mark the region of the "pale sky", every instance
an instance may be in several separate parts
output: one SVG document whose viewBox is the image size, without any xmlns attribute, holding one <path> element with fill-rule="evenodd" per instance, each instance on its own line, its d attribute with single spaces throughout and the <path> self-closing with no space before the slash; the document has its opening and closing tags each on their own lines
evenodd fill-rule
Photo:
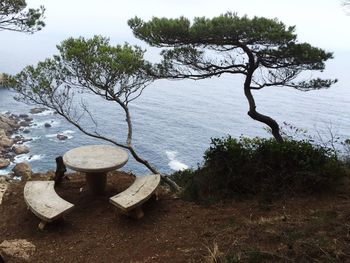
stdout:
<svg viewBox="0 0 350 263">
<path fill-rule="evenodd" d="M 46 27 L 41 31 L 32 35 L 27 35 L 14 32 L 0 31 L 0 72 L 14 73 L 26 65 L 31 64 L 50 56 L 57 51 L 54 45 L 71 36 L 75 37 L 82 36 L 88 37 L 97 34 L 110 37 L 113 43 L 122 43 L 126 41 L 130 43 L 141 43 L 133 37 L 132 33 L 127 24 L 127 20 L 135 15 L 147 20 L 153 16 L 170 17 L 184 16 L 191 18 L 198 16 L 212 17 L 229 11 L 236 12 L 240 15 L 257 16 L 262 16 L 270 18 L 276 18 L 288 25 L 296 25 L 296 31 L 301 42 L 308 42 L 313 45 L 332 51 L 350 51 L 350 17 L 341 5 L 341 0 L 200 0 L 175 0 L 171 1 L 159 0 L 130 0 L 126 1 L 94 0 L 27 0 L 28 6 L 35 7 L 42 5 L 46 6 Z"/>
</svg>

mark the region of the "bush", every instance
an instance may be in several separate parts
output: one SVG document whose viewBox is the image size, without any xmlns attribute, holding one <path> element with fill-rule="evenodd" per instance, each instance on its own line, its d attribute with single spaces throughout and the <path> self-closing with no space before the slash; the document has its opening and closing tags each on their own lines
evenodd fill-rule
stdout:
<svg viewBox="0 0 350 263">
<path fill-rule="evenodd" d="M 331 149 L 313 145 L 308 141 L 298 141 L 289 139 L 280 144 L 275 139 L 253 138 L 243 138 L 237 139 L 230 137 L 220 139 L 218 138 L 212 139 L 211 146 L 204 154 L 204 165 L 195 170 L 187 170 L 173 174 L 173 179 L 184 188 L 184 197 L 193 200 L 212 200 L 236 197 L 244 195 L 260 195 L 271 198 L 284 195 L 305 194 L 332 191 L 341 178 L 345 176 L 345 169 Z"/>
</svg>

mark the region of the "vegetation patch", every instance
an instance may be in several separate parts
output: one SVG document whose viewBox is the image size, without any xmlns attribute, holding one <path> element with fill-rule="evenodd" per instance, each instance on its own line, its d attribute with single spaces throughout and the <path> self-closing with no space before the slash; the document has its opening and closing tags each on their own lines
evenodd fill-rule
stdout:
<svg viewBox="0 0 350 263">
<path fill-rule="evenodd" d="M 289 139 L 279 142 L 273 139 L 257 138 L 247 138 L 243 137 L 236 139 L 229 136 L 223 139 L 218 138 L 212 139 L 210 148 L 205 152 L 203 165 L 194 170 L 187 170 L 178 172 L 172 175 L 173 179 L 184 188 L 183 196 L 187 199 L 193 200 L 214 201 L 220 199 L 253 195 L 259 195 L 263 200 L 268 201 L 272 198 L 288 195 L 321 193 L 333 191 L 347 173 L 343 162 L 339 160 L 333 150 L 325 147 L 317 146 L 306 140 L 300 141 Z"/>
</svg>

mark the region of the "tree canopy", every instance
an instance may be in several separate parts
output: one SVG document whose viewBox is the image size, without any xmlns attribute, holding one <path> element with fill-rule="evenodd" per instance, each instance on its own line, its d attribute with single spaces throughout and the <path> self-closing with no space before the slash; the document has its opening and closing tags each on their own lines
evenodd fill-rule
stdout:
<svg viewBox="0 0 350 263">
<path fill-rule="evenodd" d="M 44 105 L 56 110 L 60 113 L 64 113 L 70 116 L 71 105 L 71 101 L 77 93 L 91 92 L 102 97 L 107 100 L 114 101 L 121 105 L 126 105 L 130 102 L 138 97 L 142 91 L 152 80 L 146 72 L 147 64 L 143 58 L 144 51 L 139 47 L 126 44 L 123 45 L 111 46 L 108 39 L 100 36 L 96 36 L 90 39 L 80 38 L 69 38 L 57 46 L 60 54 L 37 64 L 37 66 L 28 66 L 15 76 L 11 82 L 13 86 L 21 95 L 19 99 Z M 62 104 L 61 98 L 64 100 Z"/>
<path fill-rule="evenodd" d="M 221 75 L 225 73 L 232 74 L 241 74 L 245 76 L 244 91 L 249 104 L 248 115 L 252 118 L 268 125 L 271 129 L 274 136 L 277 140 L 282 141 L 277 122 L 271 118 L 256 111 L 256 106 L 252 91 L 272 86 L 286 86 L 305 91 L 326 88 L 330 87 L 336 80 L 316 78 L 312 78 L 301 73 L 309 71 L 323 71 L 327 60 L 332 58 L 332 53 L 314 47 L 307 43 L 298 43 L 294 25 L 289 27 L 277 20 L 260 17 L 249 18 L 245 16 L 241 17 L 234 13 L 229 12 L 214 18 L 198 17 L 194 18 L 193 22 L 184 17 L 173 19 L 155 17 L 146 22 L 137 17 L 130 19 L 128 23 L 136 37 L 146 42 L 152 46 L 164 48 L 161 53 L 163 58 L 161 62 L 154 67 L 153 74 L 159 77 L 174 79 L 203 79 Z M 305 78 L 300 78 L 301 74 Z"/>
<path fill-rule="evenodd" d="M 35 66 L 28 66 L 14 77 L 8 77 L 10 86 L 18 92 L 17 100 L 44 106 L 52 109 L 88 136 L 103 140 L 128 150 L 136 160 L 144 165 L 153 173 L 160 173 L 149 162 L 138 155 L 132 143 L 133 135 L 131 116 L 128 105 L 140 96 L 142 92 L 153 80 L 149 73 L 150 64 L 143 59 L 144 51 L 140 47 L 127 44 L 114 46 L 109 43 L 109 39 L 100 36 L 96 36 L 90 39 L 80 38 L 71 38 L 64 41 L 58 46 L 59 54 L 50 59 L 40 62 Z M 127 133 L 125 141 L 121 141 L 114 136 L 107 136 L 104 129 L 98 129 L 95 114 L 89 110 L 89 106 L 84 100 L 82 93 L 94 94 L 108 101 L 117 103 L 124 113 L 127 125 Z M 86 127 L 81 124 L 84 118 L 89 118 L 96 127 Z M 161 177 L 174 189 L 179 190 L 177 185 L 164 175 Z"/>
<path fill-rule="evenodd" d="M 42 29 L 46 25 L 43 21 L 45 8 L 41 6 L 37 9 L 30 8 L 26 10 L 27 5 L 25 0 L 0 0 L 0 30 L 7 30 L 28 33 L 33 33 Z"/>
</svg>

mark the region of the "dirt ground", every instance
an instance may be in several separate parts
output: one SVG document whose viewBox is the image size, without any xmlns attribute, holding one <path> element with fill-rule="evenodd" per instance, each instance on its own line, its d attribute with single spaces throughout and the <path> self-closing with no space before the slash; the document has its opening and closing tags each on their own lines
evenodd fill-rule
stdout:
<svg viewBox="0 0 350 263">
<path fill-rule="evenodd" d="M 140 220 L 131 219 L 118 213 L 109 202 L 108 198 L 128 187 L 134 181 L 133 176 L 123 173 L 115 173 L 108 176 L 108 185 L 106 193 L 102 196 L 94 196 L 84 189 L 84 178 L 78 174 L 69 174 L 71 179 L 55 189 L 60 196 L 75 205 L 75 209 L 67 215 L 66 220 L 50 224 L 42 232 L 37 228 L 39 221 L 27 208 L 23 199 L 24 182 L 12 183 L 0 207 L 0 243 L 6 240 L 25 239 L 33 243 L 36 248 L 29 261 L 34 262 L 350 262 L 350 192 L 343 191 L 331 196 L 324 196 L 279 200 L 269 205 L 261 203 L 257 200 L 232 201 L 209 205 L 203 205 L 181 200 L 164 191 L 160 195 L 158 200 L 152 199 L 144 205 L 145 217 Z M 18 258 L 5 258 L 5 262 L 21 262 Z"/>
</svg>

